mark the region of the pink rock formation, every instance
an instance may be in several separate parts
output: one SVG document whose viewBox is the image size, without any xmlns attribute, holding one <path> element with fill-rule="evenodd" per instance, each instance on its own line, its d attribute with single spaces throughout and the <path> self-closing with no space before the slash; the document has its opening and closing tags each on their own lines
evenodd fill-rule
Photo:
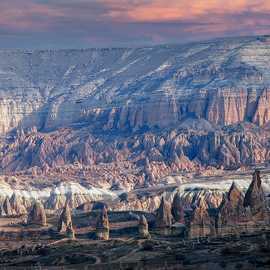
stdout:
<svg viewBox="0 0 270 270">
<path fill-rule="evenodd" d="M 211 122 L 216 123 L 214 124 L 228 125 L 242 122 L 244 120 L 247 103 L 247 90 L 239 89 L 218 89 L 210 99 L 210 103 L 208 107 L 207 114 L 207 119 Z"/>
<path fill-rule="evenodd" d="M 173 199 L 172 206 L 172 214 L 174 218 L 175 222 L 179 223 L 183 223 L 185 222 L 184 217 L 184 210 L 183 203 L 181 199 L 181 197 L 179 193 L 176 193 Z"/>
<path fill-rule="evenodd" d="M 17 214 L 15 215 L 19 215 L 26 214 L 27 212 L 27 210 L 24 204 L 24 203 L 23 199 L 18 195 L 19 194 L 13 193 L 11 197 L 10 202 L 11 207 L 14 211 Z"/>
<path fill-rule="evenodd" d="M 257 105 L 257 107 L 253 118 L 253 122 L 260 126 L 262 126 L 269 122 L 270 120 L 270 89 L 264 89 L 264 90 L 260 97 L 259 98 Z"/>
<path fill-rule="evenodd" d="M 251 213 L 255 221 L 264 221 L 267 215 L 267 206 L 264 192 L 262 188 L 262 183 L 261 179 L 260 172 L 259 170 L 256 170 L 253 175 L 253 179 L 245 195 L 244 201 L 244 205 L 245 207 L 249 207 L 251 211 Z"/>
<path fill-rule="evenodd" d="M 72 223 L 71 212 L 68 204 L 66 204 L 66 205 L 62 211 L 62 212 L 59 218 L 58 227 L 58 231 L 61 232 L 66 232 L 68 227 L 71 227 L 72 229 Z"/>
<path fill-rule="evenodd" d="M 96 238 L 100 240 L 108 240 L 109 238 L 109 232 L 110 228 L 108 215 L 107 213 L 107 209 L 104 207 L 101 211 L 97 221 L 96 228 Z"/>
<path fill-rule="evenodd" d="M 238 233 L 239 229 L 238 227 L 247 222 L 251 221 L 251 217 L 249 211 L 246 210 L 243 204 L 244 202 L 244 197 L 242 193 L 235 183 L 233 182 L 229 191 L 227 195 L 224 199 L 220 207 L 219 206 L 218 223 L 218 229 L 221 234 L 224 233 Z"/>
<path fill-rule="evenodd" d="M 38 201 L 36 201 L 33 205 L 31 210 L 28 216 L 27 223 L 30 224 L 38 225 L 42 226 L 46 226 L 47 224 L 47 220 L 45 211 L 44 207 L 42 203 Z"/>
<path fill-rule="evenodd" d="M 208 207 L 203 199 L 199 199 L 195 208 L 194 209 L 192 214 L 188 223 L 189 235 L 191 237 L 202 237 L 213 234 L 213 222 L 212 222 L 208 212 Z"/>
<path fill-rule="evenodd" d="M 148 230 L 148 224 L 147 220 L 144 215 L 141 215 L 139 220 L 138 227 L 139 237 L 142 238 L 148 239 L 151 238 L 150 234 Z"/>
<path fill-rule="evenodd" d="M 165 197 L 162 197 L 159 208 L 156 211 L 156 220 L 155 224 L 156 228 L 167 228 L 171 226 L 172 224 L 171 206 L 170 205 L 164 198 Z"/>
<path fill-rule="evenodd" d="M 3 203 L 3 215 L 10 216 L 11 216 L 15 213 L 14 212 L 10 204 L 10 201 L 8 197 L 6 197 Z"/>
<path fill-rule="evenodd" d="M 75 232 L 73 228 L 72 223 L 69 223 L 66 229 L 66 234 L 69 239 L 75 239 Z"/>
</svg>

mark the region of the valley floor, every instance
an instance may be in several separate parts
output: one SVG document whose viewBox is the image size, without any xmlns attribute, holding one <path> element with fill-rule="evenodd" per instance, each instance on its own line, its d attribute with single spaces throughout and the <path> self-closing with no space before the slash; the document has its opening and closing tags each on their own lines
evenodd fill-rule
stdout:
<svg viewBox="0 0 270 270">
<path fill-rule="evenodd" d="M 63 239 L 55 242 L 39 241 L 30 243 L 21 241 L 11 242 L 1 241 L 0 262 L 0 269 L 89 269 L 93 270 L 120 269 L 199 269 L 201 270 L 210 269 L 220 270 L 227 269 L 241 269 L 245 270 L 260 269 L 270 269 L 270 260 L 269 256 L 270 248 L 270 227 L 269 229 L 262 232 L 250 234 L 242 234 L 238 237 L 234 236 L 226 236 L 215 238 L 205 238 L 189 240 L 181 240 L 177 237 L 170 236 L 166 237 L 152 233 L 152 240 L 139 240 L 135 238 L 113 238 L 108 241 L 100 241 L 81 239 L 73 240 Z"/>
</svg>

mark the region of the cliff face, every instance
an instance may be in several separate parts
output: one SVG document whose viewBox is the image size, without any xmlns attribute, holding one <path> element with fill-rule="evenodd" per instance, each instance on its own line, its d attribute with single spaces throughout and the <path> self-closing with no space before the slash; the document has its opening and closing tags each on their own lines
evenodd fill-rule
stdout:
<svg viewBox="0 0 270 270">
<path fill-rule="evenodd" d="M 238 123 L 247 120 L 262 126 L 269 121 L 269 93 L 270 73 L 268 64 L 270 59 L 270 42 L 268 37 L 258 38 L 251 38 L 233 39 L 177 46 L 162 46 L 138 49 L 100 49 L 49 51 L 0 51 L 0 113 L 1 117 L 0 130 L 2 134 L 18 126 L 38 126 L 38 129 L 53 129 L 73 123 L 84 121 L 89 123 L 93 120 L 99 120 L 99 124 L 105 129 L 118 128 L 139 128 L 145 126 L 169 126 L 180 123 L 185 117 L 192 117 L 203 118 L 214 124 L 227 125 Z"/>
<path fill-rule="evenodd" d="M 150 182 L 173 171 L 186 170 L 197 170 L 204 166 L 220 166 L 231 168 L 269 160 L 269 147 L 268 132 L 270 117 L 270 37 L 253 37 L 250 38 L 231 39 L 177 46 L 161 46 L 137 49 L 101 49 L 46 51 L 10 51 L 0 52 L 0 135 L 5 136 L 12 131 L 7 140 L 0 140 L 0 167 L 2 171 L 23 170 L 37 166 L 45 172 L 51 167 L 61 166 L 78 162 L 84 165 L 94 165 L 102 163 L 115 164 L 125 160 L 133 168 L 140 164 L 139 159 L 150 159 L 150 168 L 144 168 L 144 176 Z M 129 162 L 134 153 L 137 159 Z M 144 134 L 148 129 L 149 135 Z"/>
<path fill-rule="evenodd" d="M 270 90 L 265 88 L 258 100 L 258 104 L 252 121 L 260 126 L 262 126 L 270 121 Z"/>
</svg>

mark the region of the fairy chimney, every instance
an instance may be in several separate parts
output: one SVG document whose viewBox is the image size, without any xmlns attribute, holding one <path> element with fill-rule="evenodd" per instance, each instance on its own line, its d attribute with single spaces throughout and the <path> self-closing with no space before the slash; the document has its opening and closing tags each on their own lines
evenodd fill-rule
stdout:
<svg viewBox="0 0 270 270">
<path fill-rule="evenodd" d="M 5 215 L 10 216 L 14 215 L 13 214 L 13 210 L 11 206 L 10 201 L 8 197 L 6 197 L 3 203 L 3 208 Z"/>
<path fill-rule="evenodd" d="M 244 207 L 248 207 L 250 210 L 254 221 L 265 221 L 268 215 L 267 214 L 267 205 L 265 195 L 262 187 L 262 183 L 260 173 L 260 171 L 256 170 L 253 175 L 253 179 L 245 195 L 244 202 Z"/>
<path fill-rule="evenodd" d="M 162 197 L 160 205 L 156 212 L 156 219 L 155 226 L 158 228 L 164 228 L 169 227 L 172 225 L 172 221 L 171 208 L 169 203 L 165 201 L 164 197 Z"/>
<path fill-rule="evenodd" d="M 208 208 L 206 203 L 204 199 L 200 198 L 197 203 L 197 204 L 192 213 L 188 224 L 189 232 L 190 237 L 204 237 L 202 236 L 210 235 L 212 231 L 212 222 L 208 212 Z"/>
<path fill-rule="evenodd" d="M 46 214 L 45 211 L 44 207 L 42 203 L 38 201 L 36 201 L 33 205 L 33 206 L 28 216 L 27 223 L 29 224 L 33 224 L 42 226 L 46 226 L 47 224 Z"/>
<path fill-rule="evenodd" d="M 233 182 L 227 195 L 223 200 L 219 209 L 219 216 L 221 225 L 228 224 L 234 224 L 243 221 L 246 217 L 246 213 L 245 209 L 243 205 L 244 199 L 244 197 L 241 191 L 235 183 Z"/>
<path fill-rule="evenodd" d="M 101 211 L 97 221 L 96 228 L 96 238 L 99 240 L 108 240 L 109 238 L 109 231 L 110 229 L 108 216 L 106 207 L 103 207 L 102 211 Z"/>
<path fill-rule="evenodd" d="M 18 215 L 26 214 L 27 213 L 26 206 L 25 208 L 24 203 L 22 197 L 15 193 L 13 193 L 10 200 L 10 204 L 15 213 Z"/>
<path fill-rule="evenodd" d="M 72 225 L 71 211 L 68 204 L 68 202 L 65 207 L 63 209 L 59 219 L 58 226 L 58 232 L 66 232 L 69 225 L 70 226 L 72 227 Z"/>
<path fill-rule="evenodd" d="M 144 215 L 142 215 L 139 220 L 138 227 L 139 237 L 144 239 L 148 239 L 151 238 L 150 234 L 148 230 L 148 224 L 147 220 Z"/>
<path fill-rule="evenodd" d="M 72 223 L 70 223 L 67 225 L 66 232 L 67 238 L 71 239 L 75 239 L 75 233 L 73 228 Z"/>
<path fill-rule="evenodd" d="M 176 193 L 173 199 L 172 206 L 172 215 L 175 221 L 175 222 L 184 224 L 184 210 L 181 198 L 179 193 Z"/>
</svg>

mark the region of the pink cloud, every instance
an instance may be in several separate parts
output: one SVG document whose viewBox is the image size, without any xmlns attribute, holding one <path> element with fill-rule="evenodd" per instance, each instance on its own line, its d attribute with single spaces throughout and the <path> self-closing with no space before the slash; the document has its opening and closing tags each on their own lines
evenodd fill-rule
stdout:
<svg viewBox="0 0 270 270">
<path fill-rule="evenodd" d="M 217 15 L 232 14 L 236 14 L 244 12 L 270 12 L 270 2 L 267 0 L 227 0 L 225 4 L 223 0 L 204 0 L 200 1 L 196 0 L 170 0 L 140 1 L 135 1 L 136 5 L 134 5 L 134 1 L 124 0 L 120 1 L 112 0 L 105 0 L 102 2 L 112 8 L 108 15 L 115 20 L 122 21 L 145 22 L 162 22 L 188 20 L 195 19 L 198 17 L 205 16 L 213 14 Z"/>
<path fill-rule="evenodd" d="M 84 41 L 90 44 L 112 44 L 116 43 L 125 44 L 147 42 L 158 43 L 194 39 L 208 38 L 225 35 L 264 34 L 269 33 L 270 17 L 270 0 L 226 0 L 226 4 L 223 0 L 45 0 L 11 0 L 7 1 L 0 1 L 0 32 L 7 33 L 11 32 L 17 34 L 38 33 L 44 33 L 54 41 L 55 35 L 60 41 L 61 37 Z"/>
<path fill-rule="evenodd" d="M 54 17 L 65 16 L 60 10 L 57 10 L 47 5 L 34 3 L 33 2 L 23 3 L 20 1 L 12 1 L 10 2 L 0 2 L 0 27 L 4 27 L 10 29 L 23 30 L 40 29 L 38 30 L 47 29 L 51 24 L 50 18 Z"/>
</svg>

